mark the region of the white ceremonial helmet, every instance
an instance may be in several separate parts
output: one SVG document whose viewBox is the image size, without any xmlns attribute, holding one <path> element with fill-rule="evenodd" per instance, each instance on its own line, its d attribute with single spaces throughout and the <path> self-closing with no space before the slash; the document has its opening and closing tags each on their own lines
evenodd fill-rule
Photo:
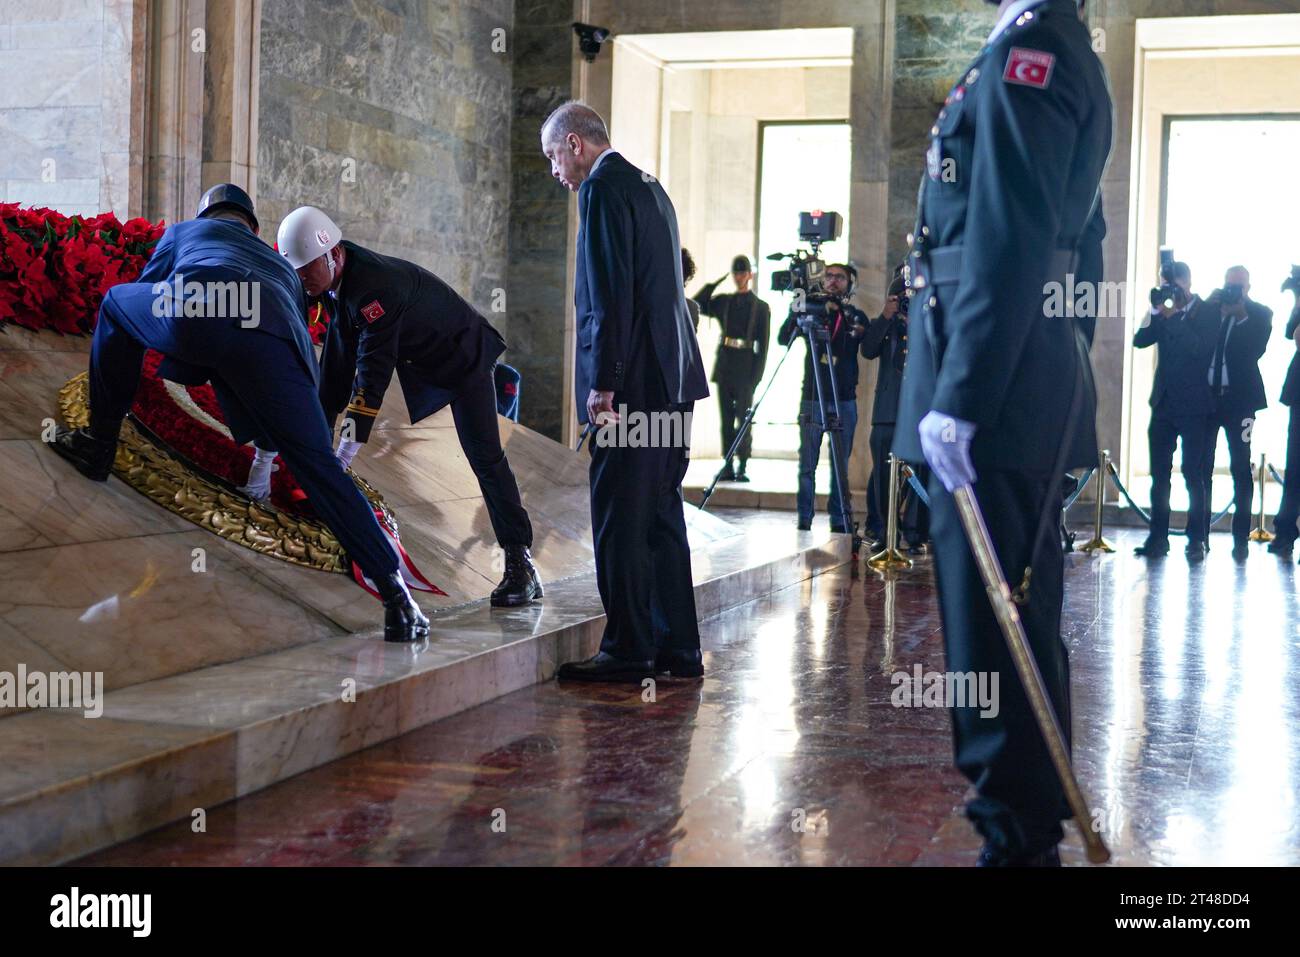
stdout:
<svg viewBox="0 0 1300 957">
<path fill-rule="evenodd" d="M 341 231 L 328 215 L 316 207 L 302 206 L 289 213 L 280 224 L 277 235 L 277 248 L 293 268 L 297 269 L 311 262 L 335 247 L 342 239 Z"/>
</svg>

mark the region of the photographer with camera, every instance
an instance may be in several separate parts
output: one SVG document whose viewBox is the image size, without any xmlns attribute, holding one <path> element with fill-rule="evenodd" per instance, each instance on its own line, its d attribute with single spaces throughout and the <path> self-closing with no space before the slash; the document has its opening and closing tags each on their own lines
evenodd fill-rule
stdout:
<svg viewBox="0 0 1300 957">
<path fill-rule="evenodd" d="M 880 359 L 872 409 L 872 426 L 869 441 L 872 458 L 872 468 L 867 487 L 867 516 L 864 535 L 868 539 L 880 542 L 886 533 L 890 481 L 889 452 L 892 445 L 903 376 L 908 352 L 908 315 L 911 301 L 902 264 L 895 269 L 882 314 L 869 322 L 861 344 L 861 353 L 866 359 Z M 925 508 L 916 496 L 909 494 L 900 517 L 902 534 L 912 551 L 919 549 L 927 537 Z"/>
<path fill-rule="evenodd" d="M 868 323 L 866 314 L 849 304 L 857 278 L 856 268 L 845 264 L 832 264 L 825 267 L 823 282 L 825 313 L 801 312 L 794 305 L 778 332 L 777 343 L 787 347 L 797 336 L 815 333 L 815 323 L 829 325 L 829 344 L 820 351 L 820 361 L 814 362 L 812 348 L 806 351 L 799 420 L 800 440 L 797 505 L 799 530 L 810 530 L 815 510 L 815 476 L 826 428 L 818 402 L 818 376 L 822 379 L 822 393 L 828 402 L 832 392 L 831 377 L 839 400 L 836 408 L 842 428 L 840 447 L 833 461 L 828 509 L 832 533 L 853 532 L 851 518 L 843 514 L 840 503 L 841 490 L 846 502 L 851 494 L 847 482 L 847 462 L 851 452 L 857 421 L 858 352 Z"/>
<path fill-rule="evenodd" d="M 1273 523 L 1274 540 L 1268 545 L 1268 552 L 1289 558 L 1300 530 L 1297 523 L 1300 518 L 1300 415 L 1296 414 L 1300 406 L 1300 266 L 1293 266 L 1291 276 L 1282 284 L 1282 292 L 1291 291 L 1296 297 L 1296 303 L 1285 328 L 1286 338 L 1295 342 L 1298 353 L 1292 358 L 1284 383 L 1280 401 L 1290 409 L 1282 500 Z"/>
<path fill-rule="evenodd" d="M 721 443 L 724 455 L 731 448 L 740 425 L 753 402 L 755 388 L 762 378 L 766 363 L 770 325 L 770 307 L 750 289 L 753 278 L 751 262 L 746 255 L 737 255 L 732 262 L 731 276 L 737 291 L 733 294 L 714 295 L 715 288 L 725 280 L 725 276 L 701 288 L 693 298 L 703 313 L 718 318 L 722 328 L 711 381 L 718 385 L 721 425 Z M 752 450 L 752 427 L 745 434 L 737 451 L 738 465 L 733 469 L 732 459 L 727 457 L 720 481 L 749 482 L 745 469 Z"/>
<path fill-rule="evenodd" d="M 1218 314 L 1215 346 L 1207 375 L 1214 403 L 1212 418 L 1207 434 L 1203 467 L 1206 488 L 1205 521 L 1208 530 L 1212 485 L 1218 430 L 1223 429 L 1227 439 L 1234 492 L 1232 531 L 1234 541 L 1233 558 L 1239 561 L 1247 558 L 1254 485 L 1252 473 L 1250 444 L 1256 413 L 1268 405 L 1259 363 L 1271 334 L 1272 310 L 1249 299 L 1249 273 L 1244 266 L 1233 266 L 1226 272 L 1223 288 L 1214 291 L 1206 301 L 1213 315 Z"/>
<path fill-rule="evenodd" d="M 1158 359 L 1149 403 L 1152 409 L 1148 432 L 1152 484 L 1150 529 L 1146 541 L 1134 553 L 1147 557 L 1162 557 L 1169 552 L 1168 536 L 1172 463 L 1176 444 L 1182 441 L 1182 472 L 1189 498 L 1186 553 L 1191 562 L 1204 559 L 1208 529 L 1208 487 L 1202 467 L 1214 404 L 1204 371 L 1213 353 L 1218 313 L 1192 292 L 1190 267 L 1162 249 L 1161 286 L 1151 290 L 1152 309 L 1145 324 L 1136 331 L 1132 344 L 1138 349 L 1157 345 Z"/>
</svg>

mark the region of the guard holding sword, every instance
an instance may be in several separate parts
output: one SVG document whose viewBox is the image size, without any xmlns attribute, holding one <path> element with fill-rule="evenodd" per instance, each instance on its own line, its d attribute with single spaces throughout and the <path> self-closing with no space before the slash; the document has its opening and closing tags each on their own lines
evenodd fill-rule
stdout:
<svg viewBox="0 0 1300 957">
<path fill-rule="evenodd" d="M 911 254 L 919 322 L 914 321 L 893 451 L 908 462 L 929 462 L 933 541 L 948 671 L 998 675 L 1002 698 L 996 716 L 982 717 L 977 707 L 953 708 L 955 763 L 978 790 L 966 813 L 986 842 L 977 863 L 996 866 L 1057 866 L 1062 819 L 1073 816 L 1084 826 L 1091 860 L 1105 859 L 1068 765 L 1070 706 L 1067 653 L 1060 636 L 1064 559 L 1057 531 L 1062 473 L 1096 462 L 1095 399 L 1086 345 L 1074 319 L 1047 314 L 1046 292 L 1075 270 L 1079 242 L 1093 218 L 1112 135 L 1112 105 L 1107 83 L 1076 0 L 1003 0 L 995 32 L 951 91 L 932 129 Z"/>
</svg>

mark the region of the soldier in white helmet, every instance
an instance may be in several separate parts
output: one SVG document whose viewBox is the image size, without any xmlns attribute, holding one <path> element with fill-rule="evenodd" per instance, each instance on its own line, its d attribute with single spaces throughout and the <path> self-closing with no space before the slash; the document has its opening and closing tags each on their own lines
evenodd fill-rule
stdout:
<svg viewBox="0 0 1300 957">
<path fill-rule="evenodd" d="M 340 229 L 322 210 L 308 206 L 293 210 L 279 226 L 277 247 L 297 272 L 309 297 L 319 298 L 331 316 L 321 361 L 320 398 L 329 422 L 344 415 L 336 456 L 347 467 L 367 440 L 395 371 L 414 424 L 450 404 L 461 445 L 482 489 L 492 528 L 506 556 L 506 574 L 490 598 L 494 606 L 518 606 L 542 598 L 543 590 L 529 552 L 534 534 L 500 440 L 493 369 L 506 346 L 503 337 L 470 304 L 434 274 L 410 262 L 379 254 L 343 239 Z"/>
</svg>

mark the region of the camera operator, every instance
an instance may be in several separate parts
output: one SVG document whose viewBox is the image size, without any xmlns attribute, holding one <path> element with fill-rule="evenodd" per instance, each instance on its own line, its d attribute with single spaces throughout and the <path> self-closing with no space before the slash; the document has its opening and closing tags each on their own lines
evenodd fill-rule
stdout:
<svg viewBox="0 0 1300 957">
<path fill-rule="evenodd" d="M 1152 485 L 1150 530 L 1146 541 L 1134 552 L 1147 558 L 1167 555 L 1172 462 L 1177 441 L 1182 441 L 1182 472 L 1189 498 L 1186 553 L 1191 562 L 1205 558 L 1208 512 L 1208 489 L 1202 466 L 1207 438 L 1213 438 L 1210 429 L 1213 400 L 1204 372 L 1212 356 L 1218 312 L 1191 291 L 1191 270 L 1185 262 L 1174 262 L 1164 269 L 1161 288 L 1151 290 L 1152 308 L 1146 323 L 1134 333 L 1134 348 L 1157 346 L 1158 358 L 1150 399 L 1152 411 L 1148 432 Z"/>
<path fill-rule="evenodd" d="M 730 448 L 752 402 L 756 386 L 762 378 L 766 362 L 770 325 L 770 307 L 749 288 L 754 277 L 748 256 L 738 255 L 733 259 L 731 275 L 737 291 L 733 294 L 714 295 L 715 289 L 726 277 L 705 285 L 694 297 L 702 313 L 718 318 L 722 327 L 712 378 L 717 385 L 721 416 L 721 443 L 724 456 Z M 753 431 L 752 426 L 745 433 L 737 452 L 738 466 L 733 470 L 732 460 L 728 457 L 720 481 L 748 482 L 746 467 L 751 453 Z"/>
<path fill-rule="evenodd" d="M 1295 540 L 1300 532 L 1297 522 L 1300 517 L 1300 417 L 1297 413 L 1300 409 L 1300 266 L 1293 266 L 1292 274 L 1282 287 L 1282 291 L 1292 291 L 1296 296 L 1296 303 L 1285 328 L 1286 338 L 1295 342 L 1298 353 L 1292 357 L 1284 383 L 1280 401 L 1290 409 L 1282 501 L 1273 523 L 1274 540 L 1268 546 L 1269 551 L 1282 557 L 1290 557 Z"/>
<path fill-rule="evenodd" d="M 1272 310 L 1249 299 L 1249 272 L 1242 266 L 1233 266 L 1226 272 L 1223 289 L 1215 290 L 1207 300 L 1211 313 L 1219 316 L 1215 345 L 1207 376 L 1214 402 L 1214 409 L 1207 435 L 1203 465 L 1207 498 L 1205 508 L 1207 528 L 1218 431 L 1222 427 L 1227 438 L 1234 491 L 1232 531 L 1234 541 L 1233 558 L 1239 561 L 1247 558 L 1253 495 L 1250 441 L 1256 414 L 1268 405 L 1259 364 L 1271 334 Z"/>
<path fill-rule="evenodd" d="M 857 277 L 856 268 L 843 264 L 830 264 L 825 269 L 826 318 L 821 320 L 799 313 L 792 309 L 778 332 L 777 343 L 785 347 L 798 335 L 806 335 L 811 322 L 824 321 L 830 324 L 830 341 L 815 372 L 811 348 L 806 351 L 800 411 L 800 443 L 797 502 L 798 526 L 800 530 L 810 530 L 815 510 L 815 477 L 825 430 L 818 402 L 818 386 L 814 375 L 820 376 L 824 399 L 830 408 L 832 392 L 828 369 L 832 372 L 839 399 L 838 414 L 842 429 L 838 453 L 838 470 L 832 469 L 828 510 L 832 532 L 852 532 L 840 509 L 839 490 L 843 489 L 846 502 L 851 494 L 847 482 L 847 461 L 851 454 L 857 416 L 858 353 L 868 320 L 865 314 L 849 304 Z"/>
<path fill-rule="evenodd" d="M 908 314 L 910 302 L 902 265 L 895 269 L 882 314 L 870 322 L 861 342 L 861 353 L 866 359 L 880 359 L 872 409 L 872 426 L 869 441 L 872 458 L 872 468 L 867 487 L 867 514 L 865 538 L 878 542 L 884 539 L 888 512 L 890 472 L 889 460 L 908 349 Z M 901 518 L 903 535 L 912 551 L 919 549 L 927 536 L 925 530 L 926 518 L 925 509 L 915 495 L 908 495 Z"/>
</svg>

